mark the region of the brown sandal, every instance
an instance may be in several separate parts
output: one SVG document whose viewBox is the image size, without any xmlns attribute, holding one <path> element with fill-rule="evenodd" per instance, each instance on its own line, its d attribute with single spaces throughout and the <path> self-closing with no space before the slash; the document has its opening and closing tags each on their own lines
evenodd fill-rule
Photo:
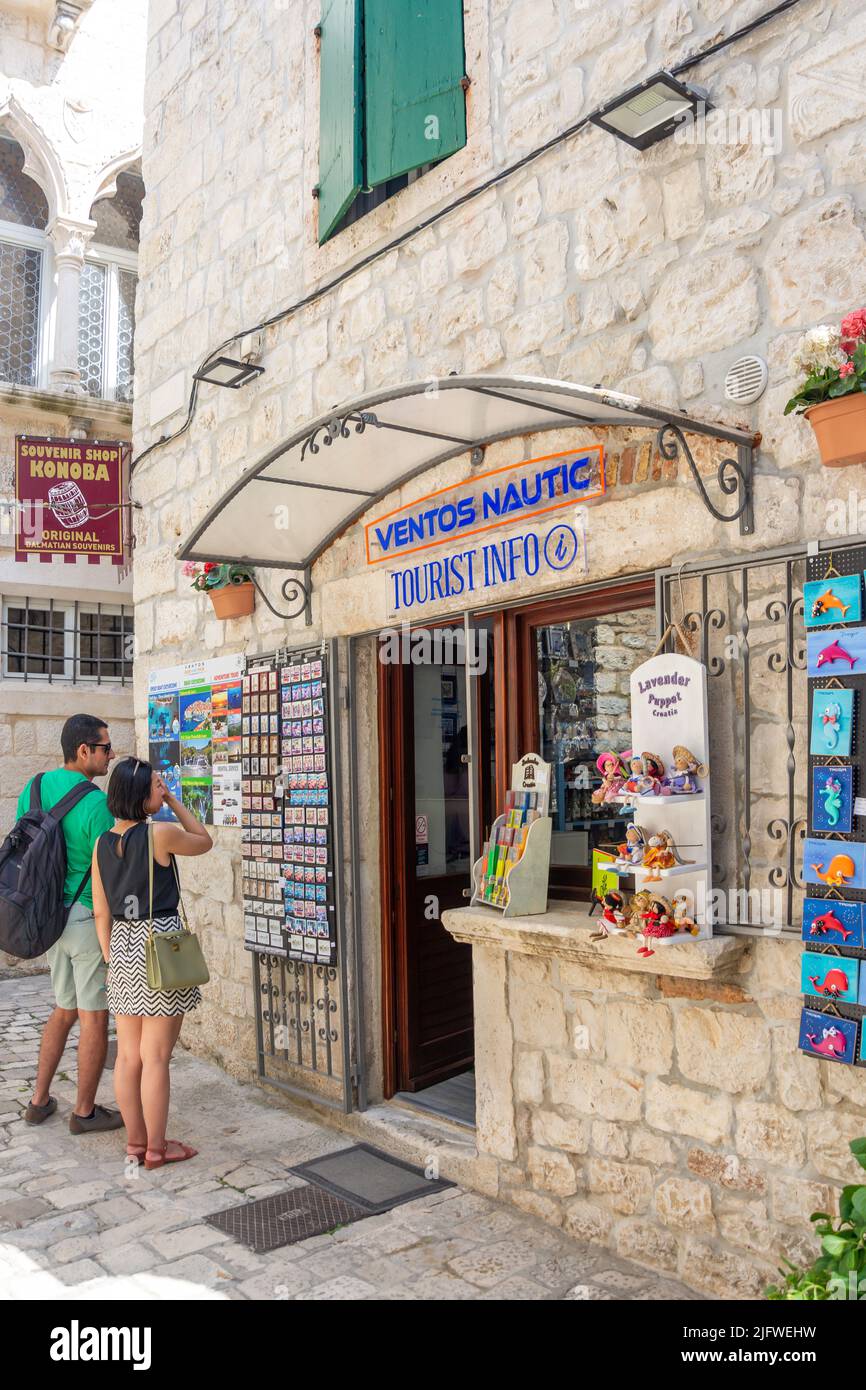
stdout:
<svg viewBox="0 0 866 1390">
<path fill-rule="evenodd" d="M 127 1159 L 134 1159 L 139 1167 L 144 1164 L 147 1150 L 147 1145 L 139 1145 L 127 1144 L 126 1155 Z"/>
<path fill-rule="evenodd" d="M 161 1156 L 155 1162 L 145 1157 L 144 1162 L 145 1169 L 152 1170 L 171 1163 L 185 1161 L 198 1155 L 198 1150 L 188 1146 L 179 1141 L 167 1141 L 162 1147 L 148 1147 L 145 1153 L 157 1153 Z M 178 1144 L 183 1150 L 183 1154 L 167 1155 L 168 1143 Z"/>
</svg>

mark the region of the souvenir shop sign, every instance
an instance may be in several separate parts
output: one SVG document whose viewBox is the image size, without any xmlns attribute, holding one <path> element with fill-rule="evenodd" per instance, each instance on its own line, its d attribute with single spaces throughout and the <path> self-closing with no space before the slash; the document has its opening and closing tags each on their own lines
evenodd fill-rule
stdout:
<svg viewBox="0 0 866 1390">
<path fill-rule="evenodd" d="M 237 827 L 241 825 L 242 687 L 245 658 L 239 654 L 151 671 L 148 686 L 148 720 L 149 760 L 171 790 L 203 823 Z M 170 812 L 164 809 L 157 819 L 172 819 Z"/>
<path fill-rule="evenodd" d="M 368 564 L 377 564 L 445 544 L 454 544 L 463 538 L 579 504 L 602 494 L 605 489 L 603 447 L 595 444 L 579 451 L 561 452 L 476 475 L 455 486 L 441 489 L 364 525 Z"/>
<path fill-rule="evenodd" d="M 119 562 L 123 555 L 123 458 L 127 445 L 117 441 L 81 441 L 64 438 L 17 436 L 15 465 L 16 513 L 15 559 L 24 560 L 29 556 L 110 556 Z"/>
</svg>

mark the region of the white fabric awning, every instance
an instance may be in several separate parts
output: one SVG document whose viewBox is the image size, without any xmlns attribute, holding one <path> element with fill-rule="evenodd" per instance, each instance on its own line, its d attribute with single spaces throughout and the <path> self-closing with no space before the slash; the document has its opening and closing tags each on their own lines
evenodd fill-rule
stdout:
<svg viewBox="0 0 866 1390">
<path fill-rule="evenodd" d="M 313 419 L 244 472 L 182 544 L 179 559 L 228 561 L 305 571 L 335 538 L 374 504 L 423 470 L 467 451 L 513 436 L 572 426 L 665 427 L 711 436 L 750 451 L 756 441 L 751 433 L 697 421 L 684 414 L 608 390 L 531 377 L 453 376 L 432 383 L 430 379 L 365 395 Z"/>
</svg>

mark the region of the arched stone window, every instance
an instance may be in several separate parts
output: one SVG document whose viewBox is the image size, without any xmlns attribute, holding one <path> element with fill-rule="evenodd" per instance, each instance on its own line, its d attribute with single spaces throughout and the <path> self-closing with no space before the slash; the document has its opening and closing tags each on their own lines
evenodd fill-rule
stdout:
<svg viewBox="0 0 866 1390">
<path fill-rule="evenodd" d="M 48 220 L 48 204 L 44 193 L 37 183 L 23 172 L 25 156 L 21 146 L 0 127 L 0 381 L 25 386 L 38 386 L 45 349 L 42 327 L 46 249 L 45 231 Z"/>
<path fill-rule="evenodd" d="M 80 282 L 79 367 L 83 388 L 90 395 L 129 401 L 132 397 L 134 310 L 137 254 L 144 188 L 140 174 L 135 169 L 118 174 L 114 196 L 97 200 L 90 209 L 90 218 L 97 223 L 92 242 L 88 245 Z"/>
</svg>

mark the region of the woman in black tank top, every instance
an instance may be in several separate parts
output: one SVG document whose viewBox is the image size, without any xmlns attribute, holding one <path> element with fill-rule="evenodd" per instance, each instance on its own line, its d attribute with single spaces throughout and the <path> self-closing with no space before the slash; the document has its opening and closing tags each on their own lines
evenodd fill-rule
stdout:
<svg viewBox="0 0 866 1390">
<path fill-rule="evenodd" d="M 170 1092 L 169 1063 L 185 1014 L 198 1006 L 202 997 L 197 986 L 167 991 L 151 991 L 147 982 L 145 947 L 149 934 L 182 929 L 178 912 L 180 895 L 175 856 L 201 855 L 213 847 L 209 833 L 167 788 L 159 775 L 144 761 L 128 758 L 117 763 L 107 789 L 108 808 L 115 817 L 115 827 L 101 836 L 94 851 L 92 881 L 96 930 L 109 967 L 107 983 L 108 1004 L 116 1018 L 118 1050 L 114 1073 L 116 1096 L 128 1134 L 127 1156 L 151 1169 L 195 1156 L 196 1150 L 165 1137 Z M 147 821 L 165 804 L 177 818 L 177 823 Z M 153 844 L 152 902 L 149 875 L 150 839 Z"/>
</svg>

